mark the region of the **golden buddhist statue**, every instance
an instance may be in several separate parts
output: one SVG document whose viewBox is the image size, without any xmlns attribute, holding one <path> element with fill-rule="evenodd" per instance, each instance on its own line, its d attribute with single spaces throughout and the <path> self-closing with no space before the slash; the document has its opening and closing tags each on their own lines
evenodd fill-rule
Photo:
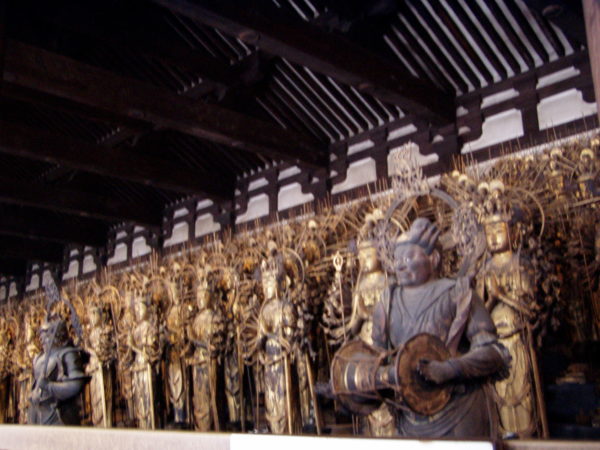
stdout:
<svg viewBox="0 0 600 450">
<path fill-rule="evenodd" d="M 85 342 L 85 350 L 91 355 L 85 372 L 92 377 L 89 384 L 91 415 L 93 425 L 99 427 L 113 427 L 113 390 L 112 365 L 115 355 L 114 331 L 110 317 L 110 313 L 97 297 L 88 302 L 88 327 Z"/>
<path fill-rule="evenodd" d="M 0 424 L 6 422 L 8 418 L 10 393 L 10 369 L 12 364 L 11 359 L 14 345 L 13 334 L 8 322 L 4 317 L 0 317 Z"/>
<path fill-rule="evenodd" d="M 176 262 L 171 265 L 170 279 L 164 287 L 171 292 L 167 292 L 170 303 L 166 316 L 167 345 L 166 349 L 167 359 L 167 377 L 168 397 L 173 413 L 173 420 L 175 424 L 185 424 L 187 417 L 188 378 L 186 374 L 184 356 L 186 349 L 186 326 L 190 318 L 190 311 L 183 298 L 183 289 L 184 281 L 180 264 Z"/>
<path fill-rule="evenodd" d="M 157 429 L 157 418 L 155 408 L 155 365 L 160 357 L 160 346 L 158 329 L 156 325 L 156 318 L 151 317 L 151 299 L 138 292 L 134 301 L 136 325 L 129 337 L 128 345 L 132 349 L 135 356 L 131 367 L 132 379 L 134 413 L 139 429 Z"/>
<path fill-rule="evenodd" d="M 16 378 L 18 393 L 16 394 L 18 407 L 18 422 L 21 424 L 27 424 L 27 414 L 29 406 L 29 398 L 32 387 L 33 379 L 33 359 L 40 351 L 41 347 L 36 333 L 41 321 L 41 315 L 35 306 L 31 305 L 28 311 L 24 314 L 22 323 L 20 325 L 18 346 L 15 355 L 14 362 L 16 366 Z"/>
<path fill-rule="evenodd" d="M 483 219 L 488 251 L 490 255 L 480 275 L 480 291 L 498 332 L 498 340 L 509 350 L 512 360 L 508 377 L 496 382 L 494 386 L 497 396 L 497 404 L 502 434 L 506 436 L 528 437 L 534 435 L 539 427 L 536 421 L 536 405 L 533 378 L 532 355 L 531 329 L 529 322 L 534 313 L 534 303 L 530 272 L 519 254 L 513 251 L 511 241 L 510 222 L 512 214 L 504 198 L 504 184 L 498 180 L 480 184 L 480 191 L 489 192 L 483 206 Z"/>
<path fill-rule="evenodd" d="M 265 409 L 266 418 L 271 432 L 277 434 L 287 433 L 292 434 L 294 430 L 294 419 L 292 403 L 290 355 L 292 350 L 291 340 L 297 319 L 295 308 L 292 303 L 282 298 L 282 287 L 285 280 L 285 274 L 282 260 L 275 244 L 272 240 L 269 244 L 269 258 L 263 261 L 261 267 L 262 286 L 264 295 L 264 302 L 261 308 L 259 318 L 259 357 L 264 369 Z"/>
<path fill-rule="evenodd" d="M 225 391 L 228 409 L 229 425 L 235 429 L 245 430 L 243 387 L 242 378 L 244 366 L 240 349 L 240 329 L 238 303 L 237 276 L 230 262 L 225 262 L 224 266 L 217 270 L 216 293 L 226 318 L 226 345 L 224 351 L 224 361 Z"/>
<path fill-rule="evenodd" d="M 134 426 L 135 419 L 133 395 L 133 382 L 132 367 L 135 356 L 131 346 L 131 340 L 130 336 L 135 324 L 134 299 L 136 298 L 136 292 L 141 292 L 142 288 L 142 280 L 135 274 L 124 274 L 121 279 L 114 304 L 115 308 L 116 332 L 115 340 L 117 352 L 116 377 L 117 383 L 119 388 L 118 393 L 125 408 L 126 415 L 122 418 L 122 422 L 127 426 Z"/>
<path fill-rule="evenodd" d="M 209 283 L 207 271 L 200 269 L 196 283 L 196 290 L 197 312 L 189 329 L 189 338 L 193 347 L 193 356 L 187 360 L 192 367 L 192 395 L 194 428 L 199 431 L 220 430 L 219 418 L 217 404 L 217 378 L 218 360 L 222 352 L 225 327 L 223 318 L 220 308 L 216 305 L 212 293 L 213 286 Z"/>
</svg>

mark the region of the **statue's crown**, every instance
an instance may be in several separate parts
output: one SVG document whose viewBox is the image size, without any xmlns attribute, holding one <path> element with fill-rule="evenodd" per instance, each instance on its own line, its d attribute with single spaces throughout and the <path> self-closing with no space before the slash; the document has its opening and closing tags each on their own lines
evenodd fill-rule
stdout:
<svg viewBox="0 0 600 450">
<path fill-rule="evenodd" d="M 509 201 L 506 196 L 504 183 L 500 180 L 495 179 L 489 182 L 483 182 L 479 184 L 478 191 L 482 199 L 482 203 L 480 209 L 481 218 L 483 223 L 509 222 L 512 218 L 512 213 Z"/>
</svg>

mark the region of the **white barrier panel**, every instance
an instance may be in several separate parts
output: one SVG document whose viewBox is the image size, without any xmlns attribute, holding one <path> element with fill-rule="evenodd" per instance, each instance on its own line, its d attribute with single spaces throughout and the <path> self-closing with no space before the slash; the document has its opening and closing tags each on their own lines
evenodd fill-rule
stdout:
<svg viewBox="0 0 600 450">
<path fill-rule="evenodd" d="M 152 449 L 171 450 L 229 450 L 229 444 L 230 434 L 220 433 L 203 433 L 184 431 L 149 431 L 79 427 L 54 427 L 11 425 L 0 425 L 0 450 L 47 450 L 51 449 L 70 450 L 148 450 Z"/>
<path fill-rule="evenodd" d="M 494 450 L 492 442 L 480 441 L 457 441 L 401 439 L 381 439 L 328 437 L 269 435 L 233 434 L 231 437 L 230 450 L 247 450 L 251 449 L 270 450 L 389 450 L 479 450 Z"/>
</svg>

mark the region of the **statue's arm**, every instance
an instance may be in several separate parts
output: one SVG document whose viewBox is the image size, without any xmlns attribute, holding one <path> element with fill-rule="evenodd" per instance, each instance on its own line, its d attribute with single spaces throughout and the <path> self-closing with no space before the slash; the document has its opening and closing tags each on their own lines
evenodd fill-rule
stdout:
<svg viewBox="0 0 600 450">
<path fill-rule="evenodd" d="M 385 302 L 383 300 L 378 302 L 375 306 L 373 310 L 373 324 L 372 335 L 373 345 L 384 349 L 387 348 L 386 323 L 387 323 L 386 310 Z"/>
<path fill-rule="evenodd" d="M 477 295 L 473 293 L 471 308 L 465 331 L 466 336 L 471 344 L 468 352 L 460 356 L 443 361 L 431 361 L 425 360 L 420 363 L 419 370 L 425 378 L 438 384 L 451 381 L 465 380 L 489 376 L 499 372 L 507 367 L 510 361 L 510 355 L 505 347 L 497 341 L 496 330 L 491 318 L 482 301 Z"/>
<path fill-rule="evenodd" d="M 468 379 L 489 376 L 507 367 L 510 361 L 510 355 L 504 346 L 498 342 L 495 326 L 481 299 L 474 293 L 471 306 L 470 316 L 468 320 L 465 332 L 470 344 L 470 348 L 468 352 L 459 357 L 449 360 L 450 365 L 454 368 L 457 373 L 457 378 Z"/>
<path fill-rule="evenodd" d="M 48 383 L 45 389 L 49 392 L 51 396 L 59 400 L 65 400 L 77 395 L 81 392 L 86 383 L 87 379 L 85 375 L 84 370 L 79 351 L 72 351 L 65 354 L 63 358 L 63 362 L 65 367 L 66 379 L 61 381 L 53 381 Z"/>
</svg>

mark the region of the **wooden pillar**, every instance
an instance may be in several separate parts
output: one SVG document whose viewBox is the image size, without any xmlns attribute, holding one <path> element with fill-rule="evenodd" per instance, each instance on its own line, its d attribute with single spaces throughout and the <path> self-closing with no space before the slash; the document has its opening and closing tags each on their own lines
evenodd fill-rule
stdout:
<svg viewBox="0 0 600 450">
<path fill-rule="evenodd" d="M 587 44 L 591 66 L 592 75 L 595 93 L 596 102 L 598 106 L 598 117 L 600 122 L 600 0 L 583 0 L 583 7 L 587 38 Z"/>
</svg>

